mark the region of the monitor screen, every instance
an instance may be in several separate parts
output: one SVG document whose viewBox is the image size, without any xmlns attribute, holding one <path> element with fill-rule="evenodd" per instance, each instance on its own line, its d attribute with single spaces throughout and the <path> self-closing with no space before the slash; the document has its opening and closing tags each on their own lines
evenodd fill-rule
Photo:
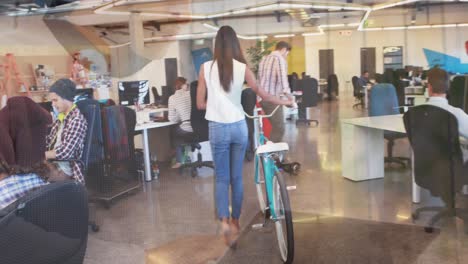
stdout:
<svg viewBox="0 0 468 264">
<path fill-rule="evenodd" d="M 94 99 L 93 92 L 94 94 L 94 90 L 91 88 L 85 88 L 81 89 L 76 89 L 76 98 L 78 98 L 83 99 L 81 98 L 90 99 Z"/>
<path fill-rule="evenodd" d="M 149 91 L 149 81 L 145 80 L 146 81 L 132 81 L 120 82 L 118 83 L 119 101 L 121 105 L 134 105 L 136 100 L 137 100 L 139 104 L 150 104 Z"/>
</svg>

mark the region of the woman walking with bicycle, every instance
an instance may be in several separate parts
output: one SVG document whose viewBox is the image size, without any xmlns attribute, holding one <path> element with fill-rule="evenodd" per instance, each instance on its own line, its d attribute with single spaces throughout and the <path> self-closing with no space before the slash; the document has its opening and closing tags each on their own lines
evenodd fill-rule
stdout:
<svg viewBox="0 0 468 264">
<path fill-rule="evenodd" d="M 221 228 L 225 243 L 230 246 L 235 240 L 240 230 L 239 221 L 243 198 L 243 183 L 242 178 L 244 157 L 248 138 L 247 127 L 241 102 L 241 96 L 244 80 L 253 91 L 265 101 L 275 104 L 293 106 L 293 101 L 284 101 L 265 92 L 262 88 L 258 87 L 253 73 L 247 66 L 235 31 L 229 26 L 224 26 L 219 29 L 215 40 L 214 59 L 204 63 L 200 69 L 197 93 L 197 108 L 206 110 L 206 118 L 209 122 L 209 137 L 215 168 L 215 197 L 217 216 L 221 224 Z M 232 213 L 229 212 L 229 187 L 231 188 Z"/>
</svg>

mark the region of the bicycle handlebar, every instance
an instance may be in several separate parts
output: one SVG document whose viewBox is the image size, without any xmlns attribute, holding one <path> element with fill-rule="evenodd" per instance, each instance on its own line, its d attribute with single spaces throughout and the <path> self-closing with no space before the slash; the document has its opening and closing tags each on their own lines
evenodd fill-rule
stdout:
<svg viewBox="0 0 468 264">
<path fill-rule="evenodd" d="M 279 105 L 277 105 L 276 107 L 270 114 L 266 115 L 262 115 L 252 116 L 248 114 L 244 111 L 244 113 L 248 118 L 252 119 L 267 118 L 272 117 L 279 108 L 283 106 Z"/>
</svg>

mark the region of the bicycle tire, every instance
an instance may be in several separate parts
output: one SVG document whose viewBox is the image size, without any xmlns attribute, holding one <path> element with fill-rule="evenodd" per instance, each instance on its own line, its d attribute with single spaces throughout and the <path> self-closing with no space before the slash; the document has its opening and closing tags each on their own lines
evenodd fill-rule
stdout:
<svg viewBox="0 0 468 264">
<path fill-rule="evenodd" d="M 263 160 L 258 156 L 255 158 L 258 159 L 258 166 L 255 167 L 255 170 L 258 170 L 259 176 L 259 182 L 254 182 L 256 183 L 257 199 L 259 203 L 260 211 L 264 214 L 265 214 L 266 206 L 266 199 L 265 182 L 264 173 Z"/>
<path fill-rule="evenodd" d="M 294 256 L 294 234 L 293 229 L 292 214 L 290 206 L 289 197 L 287 189 L 284 180 L 283 174 L 280 172 L 276 172 L 273 178 L 273 200 L 274 212 L 278 219 L 275 222 L 275 227 L 278 244 L 281 256 L 283 262 L 288 264 L 293 262 Z"/>
</svg>

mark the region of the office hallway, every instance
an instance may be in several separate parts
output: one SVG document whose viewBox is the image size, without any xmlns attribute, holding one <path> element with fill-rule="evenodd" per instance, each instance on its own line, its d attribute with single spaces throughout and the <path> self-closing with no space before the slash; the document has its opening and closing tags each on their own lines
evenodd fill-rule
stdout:
<svg viewBox="0 0 468 264">
<path fill-rule="evenodd" d="M 423 214 L 414 225 L 410 217 L 412 210 L 420 206 L 441 204 L 439 199 L 431 198 L 427 191 L 422 191 L 420 205 L 411 203 L 411 170 L 388 166 L 385 171 L 385 178 L 360 182 L 353 182 L 342 177 L 341 166 L 340 118 L 352 118 L 366 115 L 365 111 L 352 109 L 354 100 L 349 92 L 341 95 L 339 100 L 322 102 L 310 111 L 310 118 L 320 119 L 319 127 L 296 126 L 293 122 L 287 122 L 285 140 L 290 146 L 289 159 L 303 164 L 300 175 L 286 177 L 288 185 L 294 185 L 298 188 L 289 192 L 295 222 L 296 246 L 298 254 L 314 245 L 324 245 L 305 255 L 297 255 L 295 263 L 330 263 L 329 256 L 313 256 L 325 250 L 337 250 L 337 255 L 344 256 L 360 249 L 362 254 L 354 254 L 361 260 L 383 253 L 382 246 L 403 250 L 406 257 L 400 256 L 400 252 L 389 252 L 390 259 L 382 256 L 381 263 L 468 263 L 468 236 L 464 234 L 462 221 L 452 219 L 441 222 L 441 230 L 429 235 L 424 233 L 423 226 L 431 214 Z M 253 162 L 246 162 L 244 169 L 244 199 L 241 225 L 244 232 L 239 242 L 239 246 L 235 252 L 219 245 L 220 241 L 217 237 L 218 227 L 214 213 L 213 188 L 213 177 L 211 169 L 204 169 L 200 177 L 192 178 L 188 172 L 181 175 L 175 170 L 162 168 L 160 179 L 147 184 L 137 193 L 119 200 L 108 210 L 101 206 L 97 207 L 97 220 L 101 227 L 101 232 L 89 234 L 85 264 L 108 264 L 145 263 L 146 254 L 151 255 L 151 263 L 217 263 L 235 263 L 238 256 L 240 263 L 280 263 L 274 232 L 251 231 L 250 225 L 259 219 L 256 192 L 253 182 Z M 408 140 L 398 140 L 395 146 L 395 156 L 409 156 Z M 328 227 L 318 233 L 315 229 L 321 222 Z M 193 255 L 200 255 L 202 260 L 194 260 Z M 339 257 L 340 263 L 349 260 Z M 355 228 L 345 229 L 343 225 Z M 373 264 L 374 258 L 367 259 Z M 339 230 L 345 232 L 341 237 Z M 407 262 L 399 262 L 402 258 Z"/>
</svg>

